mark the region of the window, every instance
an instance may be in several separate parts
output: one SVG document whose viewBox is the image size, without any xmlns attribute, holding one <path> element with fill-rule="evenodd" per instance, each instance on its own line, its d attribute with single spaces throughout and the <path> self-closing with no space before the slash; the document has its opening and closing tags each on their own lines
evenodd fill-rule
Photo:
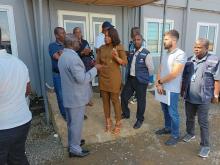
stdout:
<svg viewBox="0 0 220 165">
<path fill-rule="evenodd" d="M 83 37 L 88 41 L 91 48 L 94 49 L 94 43 L 96 39 L 96 36 L 100 33 L 102 28 L 101 29 L 102 24 L 104 21 L 108 21 L 115 25 L 115 15 L 102 13 L 81 12 L 76 11 L 58 10 L 58 22 L 59 26 L 64 27 L 66 31 L 67 32 L 71 32 L 72 34 L 72 29 L 75 27 L 80 27 L 82 31 Z M 92 82 L 93 87 L 98 85 L 98 81 L 97 76 Z M 95 56 L 96 58 L 95 50 L 93 50 Z"/>
<path fill-rule="evenodd" d="M 155 55 L 159 55 L 159 54 L 161 51 L 162 36 L 163 20 L 161 19 L 145 19 L 144 22 L 144 37 L 146 40 L 146 45 L 148 49 L 151 53 L 151 54 Z M 171 20 L 167 20 L 165 26 L 165 32 L 170 30 L 173 29 L 174 23 L 175 22 Z"/>
<path fill-rule="evenodd" d="M 217 38 L 218 34 L 218 24 L 204 23 L 198 23 L 197 26 L 197 32 L 196 39 L 200 38 L 204 38 L 208 39 L 210 43 L 209 48 L 209 52 L 212 53 L 216 53 Z"/>
<path fill-rule="evenodd" d="M 9 6 L 5 5 L 0 5 L 0 24 L 1 34 L 0 47 L 7 50 L 8 53 L 15 55 L 17 55 L 17 45 L 15 32 L 14 19 L 13 12 L 13 8 Z"/>
</svg>

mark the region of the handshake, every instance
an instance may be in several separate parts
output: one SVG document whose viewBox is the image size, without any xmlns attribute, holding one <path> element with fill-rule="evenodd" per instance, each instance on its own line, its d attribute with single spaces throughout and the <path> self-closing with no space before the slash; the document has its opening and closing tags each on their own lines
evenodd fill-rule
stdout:
<svg viewBox="0 0 220 165">
<path fill-rule="evenodd" d="M 90 67 L 95 67 L 98 71 L 102 69 L 103 65 L 99 64 L 96 64 L 96 62 L 93 58 L 90 62 Z"/>
<path fill-rule="evenodd" d="M 103 65 L 99 64 L 95 64 L 94 66 L 99 72 L 103 67 Z"/>
</svg>

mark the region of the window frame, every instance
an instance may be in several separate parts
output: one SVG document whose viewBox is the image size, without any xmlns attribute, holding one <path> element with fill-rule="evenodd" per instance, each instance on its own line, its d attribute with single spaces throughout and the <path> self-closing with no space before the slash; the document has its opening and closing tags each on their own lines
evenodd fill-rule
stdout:
<svg viewBox="0 0 220 165">
<path fill-rule="evenodd" d="M 58 24 L 60 27 L 64 27 L 65 29 L 65 23 L 63 17 L 65 15 L 72 15 L 82 17 L 86 18 L 85 19 L 85 21 L 80 21 L 82 22 L 80 23 L 84 22 L 85 26 L 84 29 L 85 27 L 84 32 L 85 30 L 84 38 L 87 40 L 89 40 L 89 22 L 88 24 L 89 17 L 88 12 L 80 12 L 65 10 L 59 10 L 57 11 L 58 17 Z M 73 22 L 75 21 L 69 20 Z"/>
<path fill-rule="evenodd" d="M 199 37 L 200 27 L 203 26 L 207 26 L 209 30 L 210 25 L 211 26 L 214 26 L 215 28 L 215 33 L 214 40 L 213 51 L 209 51 L 209 53 L 214 54 L 216 54 L 217 47 L 218 33 L 218 23 L 214 23 L 202 22 L 197 22 L 196 35 L 196 41 Z"/>
<path fill-rule="evenodd" d="M 7 16 L 9 28 L 10 39 L 11 45 L 12 55 L 18 56 L 17 42 L 16 35 L 15 24 L 13 11 L 13 7 L 8 5 L 0 5 L 0 11 L 7 12 Z"/>
<path fill-rule="evenodd" d="M 146 41 L 146 47 L 148 46 L 147 43 L 147 39 L 148 25 L 147 27 L 148 23 L 152 22 L 155 23 L 159 23 L 159 24 L 163 23 L 163 19 L 153 18 L 146 18 L 145 16 L 144 21 L 144 38 Z M 160 56 L 160 51 L 162 42 L 161 44 L 158 44 L 158 50 L 160 50 L 156 53 L 151 53 L 153 56 L 154 57 Z M 166 23 L 170 23 L 171 27 L 169 28 L 172 29 L 174 28 L 174 20 L 168 19 L 167 18 Z M 159 27 L 159 32 L 160 30 L 160 25 Z M 160 37 L 160 33 L 158 36 Z M 159 39 L 160 41 L 160 38 Z"/>
</svg>

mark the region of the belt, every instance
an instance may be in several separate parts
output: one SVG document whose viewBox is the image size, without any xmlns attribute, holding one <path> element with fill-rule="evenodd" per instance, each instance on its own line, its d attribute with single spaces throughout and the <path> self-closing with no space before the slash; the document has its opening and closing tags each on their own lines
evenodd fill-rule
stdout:
<svg viewBox="0 0 220 165">
<path fill-rule="evenodd" d="M 129 75 L 129 78 L 134 79 L 137 77 Z"/>
</svg>

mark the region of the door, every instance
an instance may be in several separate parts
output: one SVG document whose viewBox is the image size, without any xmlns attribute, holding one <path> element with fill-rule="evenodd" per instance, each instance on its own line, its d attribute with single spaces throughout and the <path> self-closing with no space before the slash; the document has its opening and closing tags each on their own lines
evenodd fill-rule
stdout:
<svg viewBox="0 0 220 165">
<path fill-rule="evenodd" d="M 58 22 L 59 26 L 64 27 L 67 33 L 72 33 L 73 28 L 78 27 L 80 27 L 81 28 L 84 39 L 85 39 L 89 42 L 90 46 L 94 53 L 95 57 L 96 57 L 95 51 L 94 49 L 94 45 L 96 38 L 97 35 L 101 32 L 102 28 L 102 24 L 104 21 L 108 21 L 115 25 L 115 15 L 98 13 L 82 12 L 70 11 L 62 10 L 58 10 Z M 98 80 L 97 77 L 92 81 L 92 85 L 95 86 L 99 85 L 98 84 Z"/>
</svg>

